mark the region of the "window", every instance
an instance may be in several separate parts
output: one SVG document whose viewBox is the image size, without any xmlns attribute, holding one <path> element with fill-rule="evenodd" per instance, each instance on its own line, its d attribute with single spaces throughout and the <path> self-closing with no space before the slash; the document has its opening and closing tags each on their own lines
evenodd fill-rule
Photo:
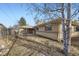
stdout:
<svg viewBox="0 0 79 59">
<path fill-rule="evenodd" d="M 52 29 L 52 27 L 50 26 L 46 26 L 46 31 L 51 31 Z"/>
</svg>

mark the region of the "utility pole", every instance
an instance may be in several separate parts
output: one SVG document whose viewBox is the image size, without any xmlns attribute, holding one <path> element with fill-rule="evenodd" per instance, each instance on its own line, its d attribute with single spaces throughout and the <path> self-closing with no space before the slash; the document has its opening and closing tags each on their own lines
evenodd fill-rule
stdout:
<svg viewBox="0 0 79 59">
<path fill-rule="evenodd" d="M 70 21 L 71 23 L 70 19 L 71 21 L 71 4 L 69 3 L 67 3 L 67 19 L 65 19 L 64 8 L 64 3 L 62 3 L 62 24 L 63 34 L 63 38 L 64 48 L 64 52 L 66 56 L 67 56 L 70 51 L 71 39 L 71 35 L 70 37 L 71 33 L 70 32 L 71 25 Z"/>
</svg>

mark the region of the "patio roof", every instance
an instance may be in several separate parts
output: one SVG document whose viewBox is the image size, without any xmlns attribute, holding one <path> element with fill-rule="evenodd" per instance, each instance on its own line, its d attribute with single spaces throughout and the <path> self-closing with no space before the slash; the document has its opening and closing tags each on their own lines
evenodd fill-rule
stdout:
<svg viewBox="0 0 79 59">
<path fill-rule="evenodd" d="M 26 25 L 28 26 L 22 26 L 19 28 L 33 28 L 33 26 L 32 26 Z"/>
</svg>

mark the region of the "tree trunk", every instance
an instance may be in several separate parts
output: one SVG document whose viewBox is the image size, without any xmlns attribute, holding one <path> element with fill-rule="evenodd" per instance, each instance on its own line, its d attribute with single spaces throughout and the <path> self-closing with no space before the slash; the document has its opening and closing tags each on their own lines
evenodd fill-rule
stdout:
<svg viewBox="0 0 79 59">
<path fill-rule="evenodd" d="M 66 46 L 67 48 L 66 44 L 67 46 L 66 36 L 65 23 L 66 23 L 64 11 L 64 3 L 62 3 L 62 25 L 63 37 L 64 48 L 64 52 L 66 56 L 67 55 L 67 51 Z"/>
<path fill-rule="evenodd" d="M 69 2 L 67 5 L 67 14 L 66 27 L 66 34 L 67 38 L 66 36 L 67 42 L 67 47 L 68 53 L 70 53 L 70 49 L 71 41 L 71 31 L 70 33 L 71 27 L 71 22 L 70 24 L 71 20 L 70 22 L 71 18 L 71 4 Z"/>
<path fill-rule="evenodd" d="M 63 38 L 64 48 L 64 52 L 66 56 L 67 56 L 70 51 L 71 40 L 70 35 L 70 26 L 71 26 L 70 24 L 71 12 L 70 8 L 71 10 L 71 6 L 68 2 L 67 7 L 67 20 L 65 19 L 64 8 L 64 3 L 62 3 L 62 24 L 63 34 Z"/>
</svg>

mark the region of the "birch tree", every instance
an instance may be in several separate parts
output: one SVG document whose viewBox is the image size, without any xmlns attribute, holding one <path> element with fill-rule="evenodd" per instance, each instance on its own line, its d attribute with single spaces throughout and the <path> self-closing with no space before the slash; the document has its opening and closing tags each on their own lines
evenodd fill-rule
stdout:
<svg viewBox="0 0 79 59">
<path fill-rule="evenodd" d="M 63 33 L 63 37 L 64 41 L 63 39 L 64 43 L 63 41 L 64 45 L 64 51 L 65 55 L 69 55 L 68 54 L 70 51 L 71 40 L 71 36 L 69 35 L 71 35 L 70 31 L 71 23 L 70 24 L 71 20 L 70 22 L 71 16 L 71 4 L 68 3 L 67 6 L 66 10 L 67 8 L 67 19 L 65 19 L 64 8 L 64 2 L 62 5 L 62 23 Z"/>
</svg>

